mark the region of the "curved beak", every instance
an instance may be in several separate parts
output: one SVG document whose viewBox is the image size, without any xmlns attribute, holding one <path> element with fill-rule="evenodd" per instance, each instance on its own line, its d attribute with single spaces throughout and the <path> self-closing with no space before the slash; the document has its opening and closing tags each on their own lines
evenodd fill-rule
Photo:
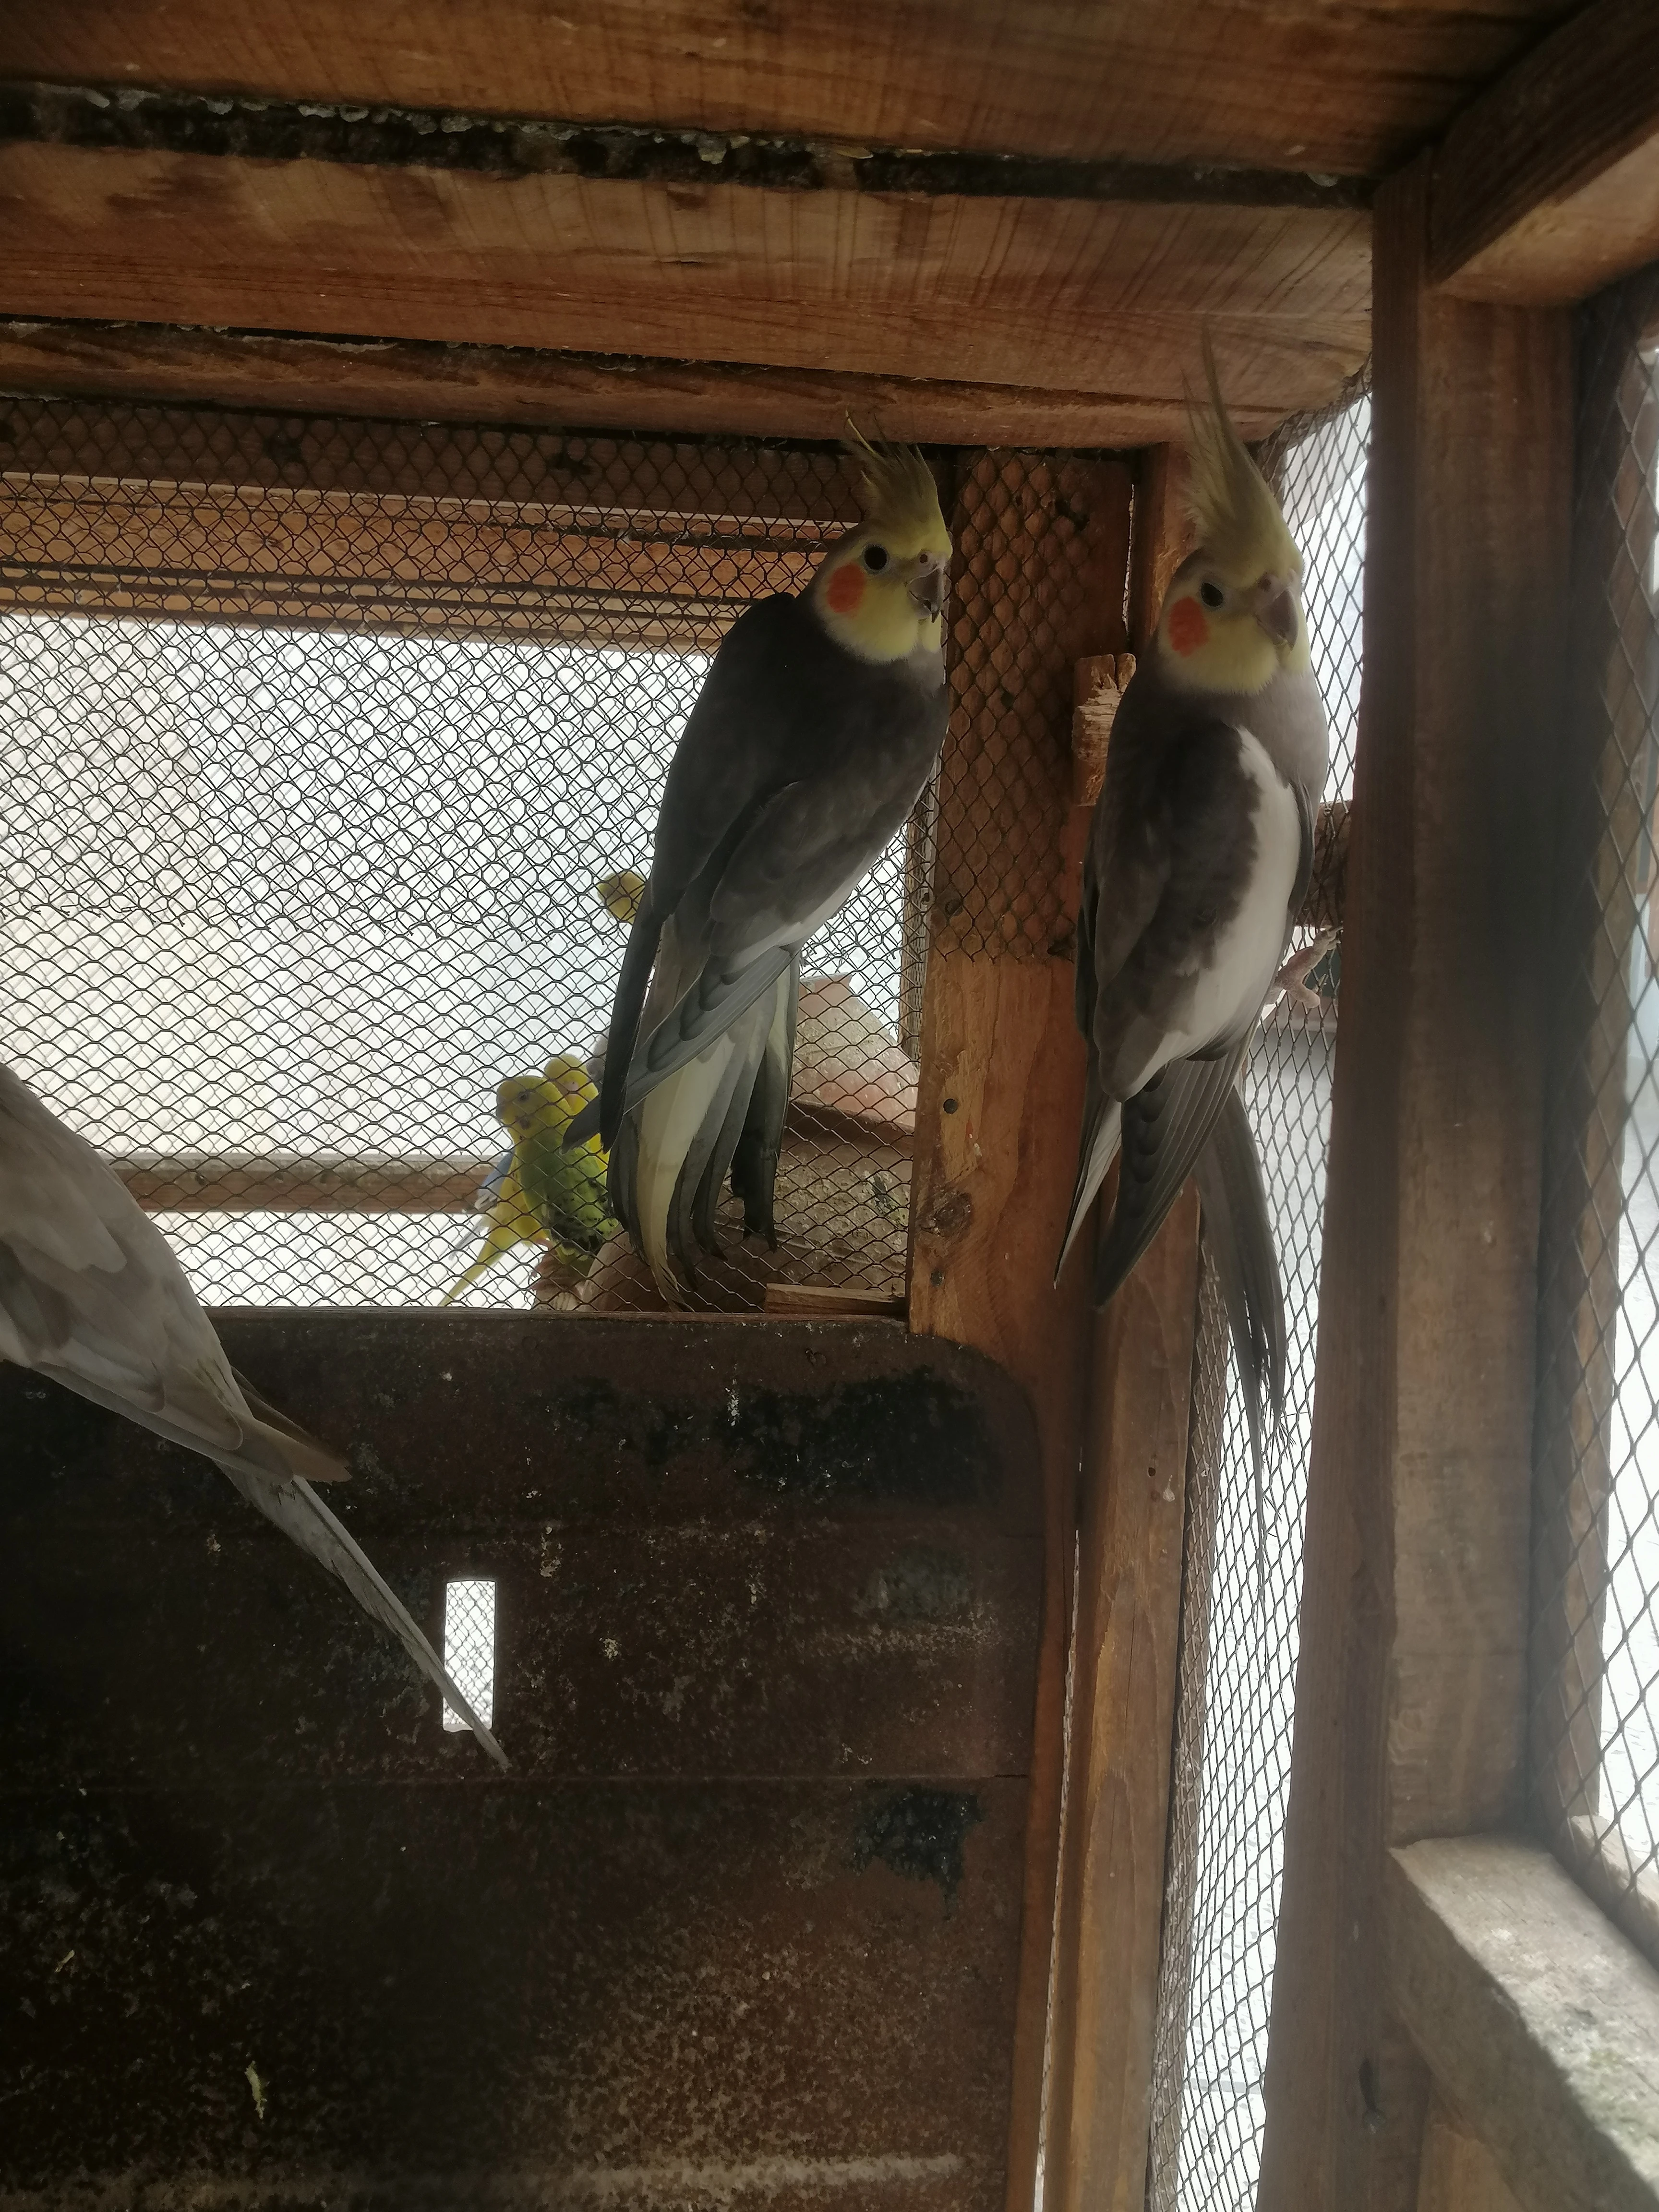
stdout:
<svg viewBox="0 0 1659 2212">
<path fill-rule="evenodd" d="M 1257 586 L 1258 599 L 1255 612 L 1256 622 L 1277 645 L 1287 650 L 1296 646 L 1299 630 L 1299 617 L 1295 598 L 1289 583 L 1269 576 Z"/>
<path fill-rule="evenodd" d="M 933 566 L 919 572 L 908 586 L 909 595 L 915 606 L 931 619 L 939 617 L 942 611 L 947 584 L 946 574 L 943 566 Z"/>
</svg>

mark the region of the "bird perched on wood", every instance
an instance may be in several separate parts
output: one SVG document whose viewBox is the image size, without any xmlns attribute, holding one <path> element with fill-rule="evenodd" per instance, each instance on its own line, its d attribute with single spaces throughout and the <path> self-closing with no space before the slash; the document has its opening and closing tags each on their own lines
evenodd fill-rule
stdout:
<svg viewBox="0 0 1659 2212">
<path fill-rule="evenodd" d="M 951 544 L 931 473 L 917 451 L 875 449 L 859 439 L 864 522 L 830 550 L 801 595 L 768 597 L 742 614 L 719 647 L 671 765 L 646 882 L 613 1002 L 597 1125 L 610 1152 L 610 1202 L 672 1304 L 696 1285 L 696 1248 L 716 1253 L 715 1212 L 728 1171 L 749 1231 L 775 1241 L 774 1187 L 788 1093 L 800 945 L 842 903 L 904 823 L 937 758 L 947 720 L 941 624 Z M 572 1135 L 592 1133 L 584 1115 Z"/>
<path fill-rule="evenodd" d="M 555 1054 L 539 1076 L 509 1077 L 498 1088 L 498 1116 L 514 1137 L 514 1164 L 523 1195 L 567 1274 L 575 1282 L 583 1279 L 605 1242 L 617 1226 L 606 1203 L 607 1157 L 597 1135 L 567 1145 L 571 1123 L 588 1107 L 597 1108 L 598 1093 L 581 1061 L 568 1054 Z"/>
<path fill-rule="evenodd" d="M 597 1138 L 566 1152 L 563 1139 L 572 1119 L 597 1099 L 597 1091 L 583 1063 L 569 1054 L 555 1054 L 541 1074 L 508 1077 L 497 1088 L 497 1115 L 514 1138 L 513 1147 L 497 1160 L 473 1202 L 472 1212 L 485 1216 L 488 1226 L 479 1253 L 440 1302 L 451 1304 L 502 1256 L 525 1243 L 550 1243 L 571 1286 L 585 1278 L 605 1240 L 617 1228 L 605 1203 L 606 1156 Z"/>
<path fill-rule="evenodd" d="M 499 1765 L 507 1764 L 499 1745 L 459 1691 L 413 1619 L 312 1485 L 348 1479 L 345 1464 L 263 1401 L 232 1369 L 170 1246 L 89 1146 L 56 1119 L 13 1071 L 0 1064 L 0 1358 L 32 1369 L 176 1443 L 216 1461 L 241 1496 L 344 1584 L 368 1615 L 390 1630 Z"/>
<path fill-rule="evenodd" d="M 1263 1003 L 1279 969 L 1312 864 L 1314 817 L 1329 763 L 1327 723 L 1311 666 L 1301 597 L 1302 560 L 1272 492 L 1227 416 L 1206 348 L 1211 407 L 1194 422 L 1190 501 L 1198 545 L 1171 579 L 1151 648 L 1141 656 L 1115 715 L 1085 863 L 1078 933 L 1076 1015 L 1087 1042 L 1087 1086 L 1077 1177 L 1060 1266 L 1115 1157 L 1121 1155 L 1116 1202 L 1095 1251 L 1094 1298 L 1103 1305 L 1133 1268 L 1194 1170 L 1250 1408 L 1258 1469 L 1263 1398 L 1279 1419 L 1286 1343 L 1278 1263 L 1253 1137 L 1236 1084 Z"/>
</svg>

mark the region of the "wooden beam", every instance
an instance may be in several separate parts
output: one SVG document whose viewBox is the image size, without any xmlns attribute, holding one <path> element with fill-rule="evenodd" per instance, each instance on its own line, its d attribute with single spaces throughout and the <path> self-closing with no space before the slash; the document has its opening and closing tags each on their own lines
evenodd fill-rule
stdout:
<svg viewBox="0 0 1659 2212">
<path fill-rule="evenodd" d="M 1368 216 L 1364 210 L 785 191 L 540 173 L 522 175 L 0 143 L 0 300 L 12 313 L 453 342 L 1078 391 L 1179 406 L 1208 325 L 1238 406 L 1259 413 L 1318 407 L 1338 390 L 1368 351 Z"/>
<path fill-rule="evenodd" d="M 1190 1414 L 1199 1283 L 1199 1210 L 1196 1190 L 1189 1185 L 1137 1270 L 1096 1322 L 1079 1533 L 1079 1572 L 1072 1668 L 1072 1717 L 1050 2062 L 1043 2202 L 1062 2212 L 1141 2212 L 1145 2199 L 1170 1796 Z"/>
<path fill-rule="evenodd" d="M 148 324 L 0 319 L 0 392 L 56 394 L 340 416 L 751 437 L 840 439 L 850 416 L 870 434 L 929 444 L 1134 448 L 1178 434 L 1185 416 L 1177 399 L 963 381 L 592 355 L 424 341 L 296 337 Z M 1279 419 L 1272 406 L 1237 410 L 1245 435 L 1264 435 Z"/>
<path fill-rule="evenodd" d="M 1651 0 L 1598 0 L 1571 16 L 1463 112 L 1448 132 L 1436 161 L 1431 222 L 1430 276 L 1462 296 L 1522 305 L 1565 304 L 1581 299 L 1659 255 L 1659 29 Z"/>
<path fill-rule="evenodd" d="M 1128 558 L 1131 478 L 1124 463 L 969 453 L 958 472 L 949 663 L 955 708 L 940 774 L 931 947 L 924 1003 L 912 1189 L 911 1328 L 978 1347 L 999 1361 L 1029 1394 L 1041 1442 L 1045 1492 L 1045 1591 L 1030 1802 L 1008 2175 L 1010 2209 L 1030 2206 L 1036 2163 L 1054 1919 L 1071 1570 L 1091 1319 L 1079 1270 L 1059 1294 L 1049 1286 L 1072 1184 L 1082 1097 L 1082 1047 L 1074 1025 L 1069 932 L 1075 917 L 1085 811 L 1072 806 L 1070 739 L 1073 665 L 1085 657 L 1127 647 L 1121 615 Z"/>
<path fill-rule="evenodd" d="M 105 1163 L 146 1212 L 251 1212 L 467 1213 L 495 1160 L 459 1157 L 355 1158 L 246 1154 L 107 1156 Z"/>
<path fill-rule="evenodd" d="M 1431 2094 L 1425 2124 L 1415 2212 L 1522 2212 L 1487 2146 L 1457 2114 L 1437 2087 Z"/>
<path fill-rule="evenodd" d="M 784 9 L 744 0 L 620 0 L 550 12 L 541 0 L 495 0 L 488 9 L 459 10 L 445 0 L 76 0 L 76 6 L 13 6 L 0 12 L 0 75 L 87 85 L 161 83 L 210 93 L 580 118 L 602 125 L 627 115 L 716 133 L 738 131 L 866 144 L 1192 161 L 1376 176 L 1400 163 L 1559 11 L 1558 0 L 1424 8 L 1419 0 L 1382 0 L 1345 17 L 1335 37 L 1324 0 L 1284 0 L 1217 10 L 1211 0 L 1162 0 L 1158 8 L 1078 8 L 1073 0 L 977 0 L 894 10 L 834 0 L 794 0 Z"/>
<path fill-rule="evenodd" d="M 1391 1854 L 1386 1876 L 1391 1998 L 1446 2098 L 1486 2147 L 1522 2212 L 1659 2212 L 1659 1977 L 1624 1941 L 1545 1850 L 1528 1839 L 1489 1836 L 1420 1842 Z"/>
<path fill-rule="evenodd" d="M 1464 303 L 1431 289 L 1426 270 L 1429 159 L 1387 185 L 1377 201 L 1376 382 L 1365 600 L 1365 665 L 1346 907 L 1341 1026 L 1334 1084 L 1291 1780 L 1266 2096 L 1263 2205 L 1403 2212 L 1415 2188 L 1423 2086 L 1419 2069 L 1385 2013 L 1379 1907 L 1388 1844 L 1491 1826 L 1519 1812 L 1526 1710 L 1529 1498 L 1544 1048 L 1542 1017 L 1553 763 L 1563 682 L 1573 447 L 1569 318 Z"/>
</svg>

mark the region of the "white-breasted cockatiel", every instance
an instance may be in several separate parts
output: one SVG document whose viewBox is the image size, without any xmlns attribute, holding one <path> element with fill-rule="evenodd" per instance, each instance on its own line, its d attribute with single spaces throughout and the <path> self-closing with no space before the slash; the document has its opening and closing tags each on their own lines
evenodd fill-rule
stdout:
<svg viewBox="0 0 1659 2212">
<path fill-rule="evenodd" d="M 265 1402 L 234 1371 L 170 1245 L 89 1145 L 59 1121 L 11 1070 L 0 1062 L 0 1358 L 31 1369 L 219 1466 L 241 1496 L 343 1583 L 368 1614 L 390 1631 L 500 1765 L 507 1764 L 498 1743 L 458 1688 L 417 1625 L 341 1522 L 318 1496 L 312 1484 L 348 1479 L 346 1465 Z"/>
<path fill-rule="evenodd" d="M 1211 407 L 1194 420 L 1189 501 L 1198 544 L 1170 582 L 1156 632 L 1117 708 L 1085 863 L 1077 938 L 1076 1012 L 1087 1044 L 1087 1085 L 1077 1180 L 1060 1255 L 1062 1264 L 1115 1157 L 1122 1153 L 1115 1204 L 1096 1245 L 1093 1296 L 1103 1305 L 1145 1253 L 1189 1176 L 1195 1173 L 1248 1398 L 1258 1474 L 1263 1399 L 1277 1426 L 1282 1407 L 1286 1340 L 1278 1263 L 1255 1144 L 1237 1084 L 1253 1031 L 1279 969 L 1311 868 L 1315 815 L 1329 763 L 1328 726 L 1311 665 L 1301 597 L 1302 560 L 1272 491 L 1227 417 L 1210 362 Z"/>
<path fill-rule="evenodd" d="M 609 1200 L 671 1304 L 696 1285 L 696 1248 L 716 1253 L 715 1213 L 728 1173 L 749 1231 L 774 1240 L 773 1191 L 789 1089 L 800 946 L 843 902 L 904 823 L 933 769 L 948 720 L 941 633 L 951 544 L 930 470 L 915 449 L 877 450 L 859 440 L 864 522 L 828 551 L 802 594 L 763 599 L 736 621 L 718 649 L 670 766 L 647 880 L 641 895 L 613 1003 L 596 1125 L 610 1153 Z M 593 1116 L 582 1116 L 567 1142 L 589 1135 Z"/>
</svg>

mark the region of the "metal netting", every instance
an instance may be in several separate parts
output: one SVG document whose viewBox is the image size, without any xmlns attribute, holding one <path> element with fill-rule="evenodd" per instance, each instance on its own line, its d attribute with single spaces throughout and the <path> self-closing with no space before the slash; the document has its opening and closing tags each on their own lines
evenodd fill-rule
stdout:
<svg viewBox="0 0 1659 2212">
<path fill-rule="evenodd" d="M 1266 1012 L 1249 1060 L 1244 1091 L 1267 1179 L 1285 1293 L 1289 1349 L 1285 1426 L 1265 1455 L 1265 1549 L 1259 1547 L 1249 1438 L 1216 1283 L 1206 1267 L 1194 1369 L 1168 1872 L 1153 2069 L 1147 2201 L 1152 2212 L 1247 2212 L 1255 2206 L 1264 2117 L 1262 2102 L 1290 1766 L 1338 966 L 1344 811 L 1352 786 L 1360 677 L 1369 398 L 1363 385 L 1336 411 L 1289 424 L 1263 456 L 1305 562 L 1307 618 L 1333 737 L 1316 903 L 1329 925 L 1299 931 L 1291 984 Z"/>
<path fill-rule="evenodd" d="M 495 1115 L 496 1084 L 601 1043 L 625 939 L 626 871 L 644 871 L 667 763 L 720 635 L 756 596 L 801 588 L 830 538 L 857 519 L 853 470 L 836 447 L 625 438 L 19 398 L 0 400 L 0 1022 L 6 1058 L 111 1161 L 173 1241 L 204 1297 L 222 1303 L 432 1304 L 459 1279 L 489 1225 L 471 1210 L 508 1141 Z M 772 1283 L 902 1291 L 932 800 L 805 951 L 792 1108 L 778 1181 L 779 1251 L 743 1238 L 733 1200 L 722 1212 L 731 1265 L 708 1271 L 712 1304 L 760 1305 Z M 622 1235 L 603 1221 L 579 1249 L 551 1249 L 507 1192 L 494 1264 L 461 1293 L 470 1303 L 603 1310 L 661 1303 Z"/>
<path fill-rule="evenodd" d="M 1561 817 L 1566 824 L 1553 940 L 1559 955 L 1554 1066 L 1546 1138 L 1535 1468 L 1530 1763 L 1534 1812 L 1544 1834 L 1626 1930 L 1659 1961 L 1659 869 L 1655 868 L 1659 775 L 1659 266 L 1605 293 L 1580 311 L 1574 563 L 1572 708 Z"/>
</svg>

